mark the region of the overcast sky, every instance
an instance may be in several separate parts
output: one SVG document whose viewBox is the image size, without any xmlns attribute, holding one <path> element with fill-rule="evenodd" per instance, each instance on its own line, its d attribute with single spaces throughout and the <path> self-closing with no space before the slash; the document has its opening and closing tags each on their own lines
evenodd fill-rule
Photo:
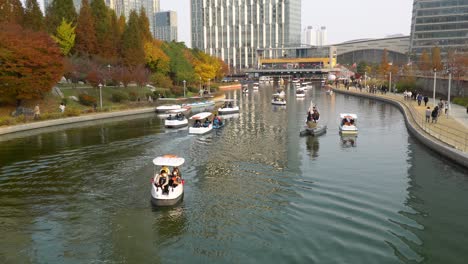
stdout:
<svg viewBox="0 0 468 264">
<path fill-rule="evenodd" d="M 410 31 L 412 7 L 413 0 L 330 0 L 326 1 L 310 0 L 302 0 L 302 28 L 309 26 L 326 26 L 328 33 L 328 44 L 333 44 L 356 39 L 365 38 L 380 38 L 388 35 L 399 34 L 409 35 Z M 189 46 L 191 45 L 190 36 L 190 0 L 160 0 L 161 10 L 172 10 L 177 12 L 178 19 L 179 41 L 183 41 Z"/>
</svg>

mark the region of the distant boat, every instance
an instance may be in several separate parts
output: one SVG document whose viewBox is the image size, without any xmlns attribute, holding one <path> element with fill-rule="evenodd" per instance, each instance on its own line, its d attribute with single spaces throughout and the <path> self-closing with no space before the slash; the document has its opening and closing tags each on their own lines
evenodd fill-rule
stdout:
<svg viewBox="0 0 468 264">
<path fill-rule="evenodd" d="M 339 129 L 341 134 L 356 134 L 358 133 L 358 129 L 356 125 L 357 120 L 357 116 L 356 114 L 348 113 L 341 113 L 340 116 L 340 122 Z"/>
</svg>

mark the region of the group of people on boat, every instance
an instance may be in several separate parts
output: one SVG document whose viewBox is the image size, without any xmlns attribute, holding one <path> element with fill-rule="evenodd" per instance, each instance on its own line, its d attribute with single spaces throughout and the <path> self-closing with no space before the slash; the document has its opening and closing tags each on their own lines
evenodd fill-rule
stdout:
<svg viewBox="0 0 468 264">
<path fill-rule="evenodd" d="M 154 182 L 155 186 L 159 188 L 162 188 L 163 193 L 169 193 L 169 187 L 175 188 L 176 187 L 180 184 L 182 184 L 182 177 L 178 167 L 174 167 L 172 172 L 170 172 L 169 168 L 166 166 L 162 166 L 161 170 L 160 170 L 159 174 L 156 175 L 156 178 Z"/>
<path fill-rule="evenodd" d="M 232 102 L 225 102 L 221 108 L 233 108 L 233 106 Z"/>
<path fill-rule="evenodd" d="M 320 115 L 316 106 L 313 106 L 311 110 L 309 107 L 309 110 L 307 114 L 307 122 L 312 122 L 317 123 L 320 117 Z"/>
<path fill-rule="evenodd" d="M 354 125 L 354 119 L 348 116 L 347 116 L 343 118 L 341 122 L 342 127 L 344 125 L 349 126 Z"/>
<path fill-rule="evenodd" d="M 185 116 L 181 113 L 177 113 L 174 117 L 171 115 L 170 114 L 167 118 L 167 120 L 177 120 L 181 121 L 184 120 Z"/>
</svg>

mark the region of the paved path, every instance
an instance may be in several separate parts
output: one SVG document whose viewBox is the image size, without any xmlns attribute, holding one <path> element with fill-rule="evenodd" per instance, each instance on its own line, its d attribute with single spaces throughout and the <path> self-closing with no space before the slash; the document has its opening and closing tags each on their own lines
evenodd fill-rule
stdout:
<svg viewBox="0 0 468 264">
<path fill-rule="evenodd" d="M 452 104 L 452 108 L 448 115 L 442 114 L 438 119 L 436 124 L 425 121 L 425 112 L 426 108 L 423 101 L 420 107 L 415 100 L 405 100 L 402 94 L 386 93 L 387 94 L 375 93 L 369 93 L 363 90 L 361 91 L 354 87 L 350 87 L 346 92 L 361 94 L 384 99 L 396 101 L 406 106 L 410 113 L 409 120 L 417 130 L 429 136 L 434 140 L 438 141 L 448 146 L 466 153 L 468 152 L 468 115 L 465 108 L 454 104 Z M 433 108 L 430 102 L 427 105 Z M 339 90 L 345 90 L 342 86 Z"/>
</svg>

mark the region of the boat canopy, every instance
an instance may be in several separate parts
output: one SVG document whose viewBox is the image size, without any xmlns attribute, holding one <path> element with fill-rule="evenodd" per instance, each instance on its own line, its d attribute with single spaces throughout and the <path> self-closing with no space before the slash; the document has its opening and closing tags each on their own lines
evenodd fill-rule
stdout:
<svg viewBox="0 0 468 264">
<path fill-rule="evenodd" d="M 163 156 L 158 157 L 154 159 L 153 160 L 153 164 L 157 166 L 168 166 L 175 167 L 180 166 L 185 163 L 185 159 L 177 156 L 175 155 L 165 155 Z"/>
<path fill-rule="evenodd" d="M 348 113 L 341 113 L 340 116 L 340 118 L 348 118 L 357 119 L 357 115 L 356 114 Z"/>
<path fill-rule="evenodd" d="M 204 112 L 197 114 L 191 117 L 190 118 L 190 119 L 195 120 L 201 120 L 209 117 L 213 114 L 210 112 Z"/>
<path fill-rule="evenodd" d="M 162 109 L 160 110 L 165 109 L 171 110 L 174 109 L 179 109 L 183 107 L 180 105 L 163 105 L 161 106 L 156 107 L 156 109 Z"/>
</svg>

